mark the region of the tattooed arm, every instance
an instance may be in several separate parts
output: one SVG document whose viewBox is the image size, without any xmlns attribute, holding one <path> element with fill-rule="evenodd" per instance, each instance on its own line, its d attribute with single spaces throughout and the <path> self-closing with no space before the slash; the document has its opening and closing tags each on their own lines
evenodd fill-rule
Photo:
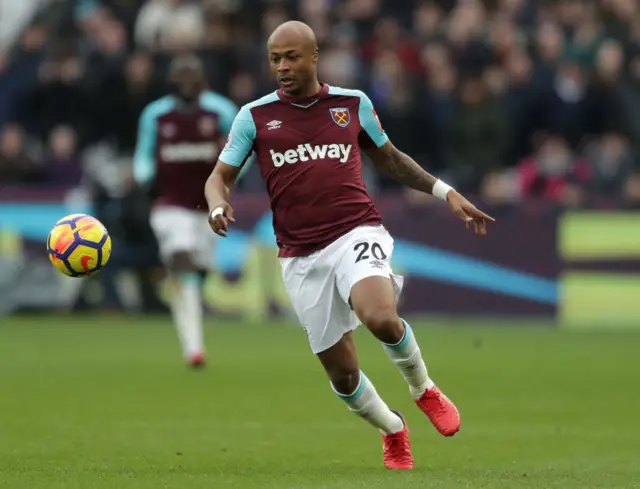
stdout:
<svg viewBox="0 0 640 489">
<path fill-rule="evenodd" d="M 430 194 L 434 194 L 434 184 L 448 186 L 422 168 L 409 156 L 400 151 L 389 141 L 379 147 L 367 141 L 361 141 L 361 147 L 370 158 L 377 169 L 396 181 L 416 190 Z M 446 199 L 452 212 L 458 216 L 468 228 L 472 224 L 477 235 L 486 235 L 486 222 L 494 222 L 494 219 L 478 209 L 459 193 L 449 187 L 450 190 L 444 192 L 441 198 Z"/>
<path fill-rule="evenodd" d="M 447 202 L 452 212 L 462 220 L 468 229 L 472 223 L 477 235 L 486 235 L 486 223 L 495 221 L 491 217 L 479 210 L 465 198 L 448 185 L 424 170 L 410 157 L 397 149 L 390 141 L 384 130 L 371 101 L 363 92 L 357 92 L 360 99 L 360 104 L 358 114 L 362 130 L 359 135 L 358 140 L 360 148 L 366 152 L 377 169 L 391 178 L 409 187 L 435 196 Z"/>
<path fill-rule="evenodd" d="M 416 162 L 411 157 L 397 149 L 389 140 L 383 146 L 367 145 L 365 151 L 371 160 L 373 164 L 378 170 L 394 180 L 409 187 L 429 194 L 433 194 L 433 186 L 438 179 L 426 171 Z"/>
</svg>

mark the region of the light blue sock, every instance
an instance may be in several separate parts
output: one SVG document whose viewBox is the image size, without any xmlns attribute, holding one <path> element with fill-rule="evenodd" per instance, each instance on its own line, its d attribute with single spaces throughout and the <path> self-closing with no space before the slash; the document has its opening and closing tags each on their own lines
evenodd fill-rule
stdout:
<svg viewBox="0 0 640 489">
<path fill-rule="evenodd" d="M 367 421 L 382 432 L 386 434 L 396 433 L 404 429 L 404 421 L 386 405 L 377 392 L 374 386 L 364 374 L 360 371 L 360 380 L 358 386 L 351 394 L 345 395 L 338 392 L 331 383 L 334 392 L 347 404 L 348 409 Z"/>
<path fill-rule="evenodd" d="M 178 279 L 182 285 L 195 285 L 200 286 L 202 281 L 199 273 L 191 271 L 186 271 L 178 273 Z"/>
<path fill-rule="evenodd" d="M 422 357 L 420 349 L 410 326 L 406 321 L 402 320 L 405 326 L 405 332 L 403 338 L 395 345 L 383 344 L 384 349 L 389 357 L 396 365 L 408 384 L 411 395 L 417 400 L 426 390 L 431 389 L 434 385 L 433 381 L 429 378 L 426 365 Z"/>
</svg>

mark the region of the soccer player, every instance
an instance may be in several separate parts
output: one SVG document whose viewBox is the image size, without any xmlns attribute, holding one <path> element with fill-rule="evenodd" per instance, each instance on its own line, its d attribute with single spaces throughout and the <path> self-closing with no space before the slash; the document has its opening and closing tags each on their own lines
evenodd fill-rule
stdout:
<svg viewBox="0 0 640 489">
<path fill-rule="evenodd" d="M 206 79 L 201 61 L 194 55 L 183 55 L 173 60 L 168 70 L 173 93 L 147 105 L 140 118 L 138 140 L 134 158 L 134 176 L 138 184 L 149 187 L 156 199 L 151 214 L 151 225 L 157 237 L 161 256 L 175 291 L 170 298 L 171 311 L 186 361 L 193 367 L 202 367 L 205 361 L 205 350 L 203 345 L 201 286 L 203 273 L 212 266 L 214 238 L 207 223 L 207 203 L 200 191 L 193 191 L 203 187 L 215 164 L 238 110 L 234 103 L 221 95 L 206 90 Z"/>
<path fill-rule="evenodd" d="M 278 90 L 244 106 L 234 120 L 229 139 L 206 185 L 205 191 L 210 211 L 209 224 L 218 235 L 226 236 L 235 214 L 229 202 L 230 191 L 241 168 L 252 150 L 257 151 L 257 160 L 269 193 L 284 282 L 290 299 L 315 354 L 325 368 L 334 391 L 350 410 L 382 432 L 384 465 L 391 469 L 411 469 L 414 465 L 407 426 L 401 414 L 389 408 L 376 391 L 373 382 L 360 372 L 352 332 L 361 322 L 380 340 L 388 356 L 401 372 L 417 405 L 442 435 L 452 436 L 460 429 L 460 418 L 457 408 L 439 389 L 430 378 L 417 341 L 409 324 L 398 316 L 396 305 L 403 281 L 390 270 L 393 240 L 381 223 L 381 218 L 363 184 L 361 172 L 361 150 L 365 151 L 379 170 L 409 187 L 431 194 L 447 202 L 452 211 L 479 235 L 485 235 L 487 222 L 494 220 L 479 210 L 447 184 L 427 173 L 411 158 L 394 147 L 383 130 L 369 98 L 361 91 L 334 87 L 318 82 L 317 73 L 318 49 L 313 31 L 302 22 L 287 22 L 277 28 L 268 40 L 268 52 L 271 68 L 280 86 Z"/>
</svg>

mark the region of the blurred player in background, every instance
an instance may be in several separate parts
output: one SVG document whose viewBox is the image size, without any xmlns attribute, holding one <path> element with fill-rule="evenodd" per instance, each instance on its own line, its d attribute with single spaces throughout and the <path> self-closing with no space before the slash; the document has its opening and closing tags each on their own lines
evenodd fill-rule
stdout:
<svg viewBox="0 0 640 489">
<path fill-rule="evenodd" d="M 230 190 L 252 150 L 256 150 L 261 173 L 269 192 L 284 281 L 293 306 L 307 335 L 313 352 L 317 354 L 327 373 L 334 391 L 349 408 L 381 431 L 384 443 L 384 464 L 391 469 L 410 469 L 414 466 L 407 426 L 402 416 L 388 407 L 378 394 L 373 384 L 359 369 L 352 333 L 361 321 L 381 342 L 390 359 L 400 370 L 416 403 L 442 435 L 451 436 L 459 430 L 460 420 L 457 408 L 438 388 L 430 378 L 418 344 L 409 324 L 397 315 L 397 299 L 403 280 L 391 272 L 393 240 L 381 223 L 381 217 L 368 194 L 362 180 L 361 148 L 367 153 L 376 167 L 405 185 L 433 195 L 447 202 L 453 212 L 479 235 L 486 235 L 486 223 L 492 220 L 449 186 L 426 172 L 412 159 L 394 147 L 383 130 L 369 98 L 361 91 L 328 86 L 319 82 L 317 76 L 318 49 L 313 31 L 301 22 L 286 22 L 274 31 L 268 42 L 269 60 L 281 89 L 243 107 L 235 119 L 228 142 L 206 186 L 211 226 L 216 233 L 225 237 L 235 216 L 229 201 Z"/>
<path fill-rule="evenodd" d="M 194 367 L 204 366 L 205 354 L 203 339 L 203 310 L 201 296 L 202 275 L 212 266 L 214 240 L 207 224 L 207 204 L 201 191 L 216 162 L 238 108 L 228 99 L 206 89 L 206 78 L 202 64 L 196 56 L 184 55 L 174 59 L 168 70 L 173 93 L 148 105 L 142 113 L 139 123 L 139 134 L 134 160 L 134 175 L 138 184 L 149 187 L 155 200 L 151 216 L 151 224 L 159 242 L 160 253 L 175 291 L 171 294 L 170 303 L 173 318 L 186 360 Z"/>
</svg>

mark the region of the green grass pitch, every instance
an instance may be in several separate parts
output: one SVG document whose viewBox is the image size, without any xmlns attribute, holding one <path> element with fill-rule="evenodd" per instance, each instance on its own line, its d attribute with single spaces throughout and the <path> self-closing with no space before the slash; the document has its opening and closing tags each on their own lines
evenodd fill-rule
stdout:
<svg viewBox="0 0 640 489">
<path fill-rule="evenodd" d="M 640 332 L 574 332 L 543 328 L 496 328 L 471 324 L 432 328 L 413 323 L 434 378 L 459 406 L 463 420 L 461 432 L 451 439 L 442 438 L 413 404 L 403 381 L 377 344 L 362 328 L 357 334 L 362 367 L 389 405 L 407 416 L 417 465 L 413 472 L 389 472 L 382 467 L 380 438 L 377 432 L 349 412 L 333 394 L 319 365 L 308 349 L 304 334 L 295 327 L 278 325 L 208 324 L 207 333 L 210 361 L 205 371 L 189 371 L 182 363 L 169 318 L 57 317 L 1 318 L 0 324 L 0 487 L 10 489 L 259 489 L 538 488 L 640 488 Z"/>
</svg>

